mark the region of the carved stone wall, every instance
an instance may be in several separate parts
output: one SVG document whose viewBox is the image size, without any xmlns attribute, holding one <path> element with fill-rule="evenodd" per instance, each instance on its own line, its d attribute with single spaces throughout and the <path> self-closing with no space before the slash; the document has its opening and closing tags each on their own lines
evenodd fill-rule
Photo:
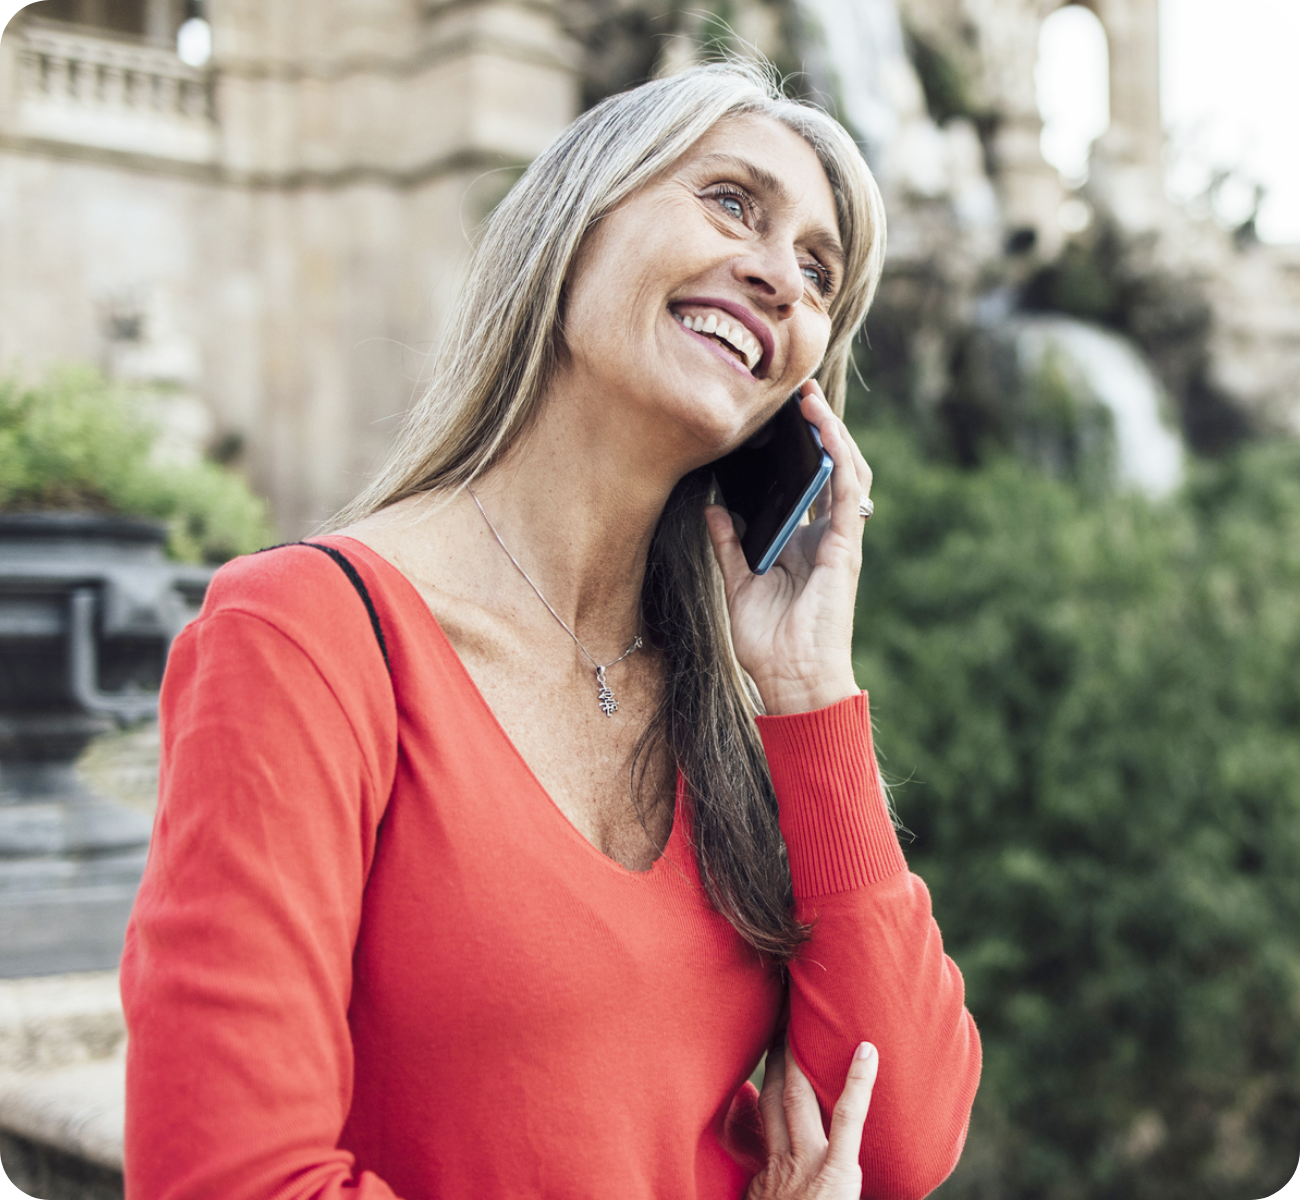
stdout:
<svg viewBox="0 0 1300 1200">
<path fill-rule="evenodd" d="M 268 495 L 285 536 L 302 534 L 349 497 L 375 463 L 417 387 L 425 355 L 455 294 L 475 226 L 525 165 L 587 101 L 692 55 L 717 29 L 666 0 L 390 0 L 208 0 L 215 56 L 207 69 L 186 68 L 160 38 L 21 16 L 0 40 L 0 371 L 77 358 L 100 363 L 122 377 L 167 382 L 208 407 L 214 436 Z M 1063 246 L 1061 181 L 1042 157 L 1033 72 L 1041 23 L 1062 0 L 898 0 L 925 97 L 911 72 L 893 82 L 898 132 L 884 168 L 891 210 L 890 271 L 868 328 L 875 363 L 908 376 L 896 390 L 928 404 L 943 396 L 952 349 L 945 331 L 968 322 L 979 291 L 1055 258 Z M 1207 383 L 1270 427 L 1300 427 L 1300 312 L 1293 255 L 1247 246 L 1172 212 L 1162 194 L 1157 0 L 1088 0 L 1110 37 L 1112 128 L 1094 151 L 1093 198 L 1133 239 L 1135 271 L 1147 260 L 1196 289 L 1213 315 Z M 737 0 L 731 20 L 736 32 L 795 71 L 797 4 Z M 57 0 L 79 20 L 110 0 Z M 156 16 L 173 0 L 130 0 Z"/>
<path fill-rule="evenodd" d="M 0 40 L 0 371 L 78 358 L 192 390 L 211 410 L 217 436 L 267 495 L 285 536 L 301 535 L 347 500 L 377 459 L 418 384 L 423 360 L 458 284 L 474 229 L 519 171 L 578 112 L 577 54 L 547 5 L 506 0 L 210 0 L 215 58 L 200 71 L 144 39 L 20 16 Z"/>
<path fill-rule="evenodd" d="M 1145 278 L 1157 283 L 1140 289 L 1146 297 L 1167 295 L 1169 312 L 1155 312 L 1147 301 L 1139 323 L 1161 327 L 1144 346 L 1167 371 L 1166 383 L 1192 407 L 1207 405 L 1220 414 L 1211 423 L 1241 424 L 1265 431 L 1300 432 L 1300 249 L 1267 246 L 1193 218 L 1170 203 L 1164 193 L 1164 135 L 1160 104 L 1159 0 L 1082 0 L 1098 17 L 1108 35 L 1111 127 L 1094 147 L 1087 194 L 1100 219 L 1118 232 L 1113 269 L 1130 282 Z M 1059 256 L 1067 239 L 1059 221 L 1064 191 L 1054 170 L 1042 159 L 1033 73 L 1042 21 L 1063 5 L 1062 0 L 899 0 L 904 20 L 914 38 L 914 58 L 927 80 L 930 99 L 975 122 L 981 133 L 989 174 L 998 194 L 1007 257 L 996 266 L 1002 279 L 1019 277 Z M 934 304 L 950 313 L 961 308 L 952 297 L 971 272 L 953 274 L 951 250 L 929 257 Z M 900 326 L 910 331 L 931 327 L 922 313 L 904 307 Z M 1220 434 L 1208 433 L 1206 446 L 1220 442 Z M 891 300 L 888 279 L 881 300 Z M 1189 413 L 1193 425 L 1207 418 Z M 1191 309 L 1204 315 L 1189 323 Z"/>
</svg>

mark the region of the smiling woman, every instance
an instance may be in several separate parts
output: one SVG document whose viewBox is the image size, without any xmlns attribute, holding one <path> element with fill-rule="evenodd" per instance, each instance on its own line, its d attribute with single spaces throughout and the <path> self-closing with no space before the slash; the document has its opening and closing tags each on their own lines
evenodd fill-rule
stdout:
<svg viewBox="0 0 1300 1200">
<path fill-rule="evenodd" d="M 920 882 L 906 870 L 881 788 L 849 651 L 869 469 L 839 417 L 850 345 L 878 281 L 885 241 L 879 194 L 851 138 L 821 111 L 785 100 L 758 68 L 712 65 L 614 96 L 580 118 L 533 165 L 489 221 L 433 379 L 386 468 L 325 537 L 227 565 L 172 654 L 164 691 L 164 782 L 159 821 L 122 968 L 129 1027 L 127 1181 L 135 1200 L 288 1197 L 842 1200 L 926 1195 L 956 1163 L 979 1071 L 979 1044 Z M 712 463 L 754 434 L 795 390 L 834 464 L 829 492 L 766 576 L 751 575 L 727 511 L 712 504 Z M 774 1045 L 761 1098 L 746 1080 L 767 1047 Z"/>
</svg>

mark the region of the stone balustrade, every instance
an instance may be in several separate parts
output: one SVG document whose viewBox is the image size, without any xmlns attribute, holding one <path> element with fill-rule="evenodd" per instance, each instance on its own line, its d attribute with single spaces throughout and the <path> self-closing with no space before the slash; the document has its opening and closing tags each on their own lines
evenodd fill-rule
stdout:
<svg viewBox="0 0 1300 1200">
<path fill-rule="evenodd" d="M 183 64 L 173 50 L 58 23 L 27 19 L 16 29 L 19 76 L 15 132 L 25 137 L 197 163 L 215 162 L 218 144 L 209 71 Z"/>
</svg>

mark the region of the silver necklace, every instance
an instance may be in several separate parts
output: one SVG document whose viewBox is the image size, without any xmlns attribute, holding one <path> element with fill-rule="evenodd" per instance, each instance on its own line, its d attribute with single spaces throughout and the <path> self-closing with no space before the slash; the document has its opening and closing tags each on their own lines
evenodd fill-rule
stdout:
<svg viewBox="0 0 1300 1200">
<path fill-rule="evenodd" d="M 620 707 L 606 679 L 607 670 L 628 657 L 643 646 L 641 634 L 636 635 L 626 650 L 616 659 L 603 665 L 599 664 L 581 642 L 577 635 L 559 615 L 508 548 L 488 516 L 473 489 L 467 486 L 467 490 L 492 534 L 508 558 L 553 617 L 569 635 L 575 644 L 595 669 L 595 676 L 598 689 L 598 701 L 601 711 L 610 718 Z"/>
</svg>

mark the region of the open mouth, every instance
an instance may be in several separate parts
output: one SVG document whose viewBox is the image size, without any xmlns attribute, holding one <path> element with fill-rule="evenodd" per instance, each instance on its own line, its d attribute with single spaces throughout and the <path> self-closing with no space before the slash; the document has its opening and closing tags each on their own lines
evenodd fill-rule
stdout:
<svg viewBox="0 0 1300 1200">
<path fill-rule="evenodd" d="M 671 307 L 673 318 L 686 328 L 715 342 L 749 372 L 754 375 L 763 357 L 763 349 L 759 342 L 739 320 L 722 310 L 707 306 Z"/>
</svg>

